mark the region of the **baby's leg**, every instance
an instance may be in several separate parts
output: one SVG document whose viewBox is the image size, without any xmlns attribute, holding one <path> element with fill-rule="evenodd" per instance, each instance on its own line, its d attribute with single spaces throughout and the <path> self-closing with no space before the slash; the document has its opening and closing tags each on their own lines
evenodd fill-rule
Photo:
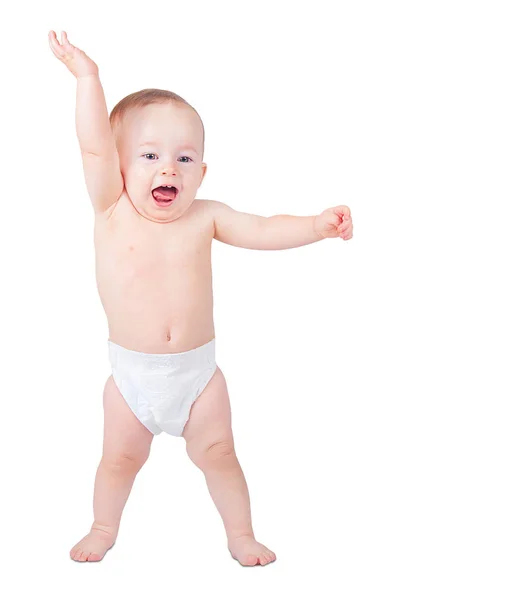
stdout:
<svg viewBox="0 0 506 600">
<path fill-rule="evenodd" d="M 96 474 L 93 506 L 94 510 L 94 520 L 90 532 L 71 549 L 70 556 L 77 561 L 99 561 L 116 540 L 122 513 L 137 473 L 148 458 L 153 435 L 136 417 L 126 403 L 111 375 L 106 382 L 103 395 L 104 415 L 104 430 L 103 455 Z"/>
<path fill-rule="evenodd" d="M 229 398 L 225 378 L 218 367 L 216 372 L 200 396 L 192 406 L 189 419 L 183 432 L 189 457 L 204 473 L 210 494 L 222 518 L 228 538 L 228 547 L 233 557 L 243 565 L 253 566 L 259 563 L 264 565 L 276 559 L 275 554 L 255 539 L 252 527 L 249 495 L 246 482 L 235 452 L 231 424 L 231 415 Z"/>
</svg>

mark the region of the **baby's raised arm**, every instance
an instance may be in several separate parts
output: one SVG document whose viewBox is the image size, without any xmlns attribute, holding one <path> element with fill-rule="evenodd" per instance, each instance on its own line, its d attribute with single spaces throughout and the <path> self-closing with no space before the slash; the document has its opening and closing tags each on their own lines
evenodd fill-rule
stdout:
<svg viewBox="0 0 506 600">
<path fill-rule="evenodd" d="M 49 31 L 49 43 L 54 55 L 67 66 L 77 80 L 76 123 L 77 134 L 81 151 L 86 185 L 95 213 L 103 213 L 119 198 L 123 190 L 124 184 L 120 169 L 119 157 L 110 124 L 103 89 L 98 74 L 98 67 L 84 52 L 69 43 L 66 33 L 62 32 L 62 44 L 59 43 L 54 31 Z"/>
</svg>

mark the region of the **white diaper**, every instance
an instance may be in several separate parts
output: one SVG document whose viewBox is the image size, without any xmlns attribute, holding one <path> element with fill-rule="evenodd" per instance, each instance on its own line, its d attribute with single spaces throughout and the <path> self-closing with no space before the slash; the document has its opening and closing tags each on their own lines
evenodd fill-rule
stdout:
<svg viewBox="0 0 506 600">
<path fill-rule="evenodd" d="M 186 352 L 169 354 L 152 354 L 139 352 L 127 349 L 108 340 L 110 360 L 113 378 L 119 390 L 132 411 L 151 433 L 157 435 L 163 431 L 174 436 L 181 436 L 185 425 L 189 418 L 192 405 L 210 381 L 217 367 L 215 360 L 215 338 L 204 345 Z"/>
</svg>

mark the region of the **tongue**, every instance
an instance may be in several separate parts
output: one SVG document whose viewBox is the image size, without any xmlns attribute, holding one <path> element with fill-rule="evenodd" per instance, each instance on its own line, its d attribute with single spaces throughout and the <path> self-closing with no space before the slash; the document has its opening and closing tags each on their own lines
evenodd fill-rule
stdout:
<svg viewBox="0 0 506 600">
<path fill-rule="evenodd" d="M 159 187 L 154 189 L 152 193 L 155 199 L 159 201 L 169 201 L 174 199 L 176 195 L 176 191 L 175 188 L 170 188 L 168 189 L 163 187 Z"/>
</svg>

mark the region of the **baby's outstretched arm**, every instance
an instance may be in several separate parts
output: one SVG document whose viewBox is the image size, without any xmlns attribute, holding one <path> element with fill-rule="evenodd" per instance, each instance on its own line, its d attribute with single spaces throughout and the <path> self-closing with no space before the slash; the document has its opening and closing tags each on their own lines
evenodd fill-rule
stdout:
<svg viewBox="0 0 506 600">
<path fill-rule="evenodd" d="M 353 231 L 350 209 L 346 206 L 337 206 L 324 210 L 320 215 L 310 216 L 276 215 L 268 217 L 239 212 L 223 203 L 215 201 L 210 201 L 214 217 L 215 239 L 231 245 L 249 249 L 274 250 L 293 248 L 313 243 L 328 237 L 340 237 L 344 240 L 352 239 Z"/>
<path fill-rule="evenodd" d="M 103 89 L 98 74 L 98 66 L 83 51 L 69 43 L 66 33 L 62 31 L 62 44 L 59 43 L 54 31 L 49 31 L 50 47 L 56 57 L 67 66 L 77 80 L 76 123 L 77 134 L 81 151 L 86 184 L 95 212 L 104 212 L 120 197 L 124 186 L 118 154 L 110 124 Z"/>
</svg>

